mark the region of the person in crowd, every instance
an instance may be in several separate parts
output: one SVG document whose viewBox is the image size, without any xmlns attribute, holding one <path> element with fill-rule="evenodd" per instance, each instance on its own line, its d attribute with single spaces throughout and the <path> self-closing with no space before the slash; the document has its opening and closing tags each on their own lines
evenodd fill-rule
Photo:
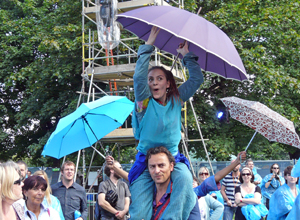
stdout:
<svg viewBox="0 0 300 220">
<path fill-rule="evenodd" d="M 61 204 L 62 209 L 65 219 L 66 220 L 74 220 L 74 216 L 75 211 L 79 211 L 81 214 L 81 216 L 75 220 L 87 220 L 88 211 L 87 208 L 87 199 L 85 191 L 83 187 L 78 184 L 74 182 L 75 169 L 75 165 L 72 161 L 67 161 L 63 164 L 61 169 L 62 181 L 55 184 L 51 186 L 52 194 L 57 197 Z"/>
<path fill-rule="evenodd" d="M 214 190 L 220 189 L 220 185 L 219 181 L 220 181 L 229 173 L 234 169 L 243 161 L 246 159 L 246 152 L 242 151 L 244 152 L 240 152 L 237 156 L 237 159 L 233 161 L 230 165 L 219 171 L 213 176 L 210 177 L 203 181 L 202 184 L 193 189 L 195 194 L 200 198 L 200 197 L 205 196 L 211 191 L 216 191 Z M 112 156 L 107 156 L 106 159 L 106 163 L 110 165 L 113 170 L 123 178 L 127 180 L 128 180 L 128 173 L 122 169 L 121 169 L 117 166 L 114 165 L 114 160 Z M 172 210 L 176 209 L 178 205 L 174 204 L 172 206 L 171 204 L 168 206 L 172 207 Z M 189 214 L 187 218 L 183 218 L 182 215 L 174 217 L 174 218 L 187 219 L 189 219 Z M 135 217 L 131 215 L 131 219 L 135 219 Z M 197 199 L 196 198 L 196 202 L 198 203 Z M 188 213 L 191 214 L 192 212 Z M 149 170 L 148 168 L 147 171 Z M 172 201 L 172 196 L 171 199 Z"/>
<path fill-rule="evenodd" d="M 48 177 L 47 173 L 43 170 L 39 170 L 33 173 L 34 176 L 39 176 L 45 179 L 47 183 L 47 187 L 45 192 L 45 196 L 43 201 L 42 203 L 44 207 L 51 207 L 58 212 L 61 220 L 65 220 L 65 218 L 64 218 L 60 202 L 56 197 L 52 195 L 52 193 Z"/>
<path fill-rule="evenodd" d="M 28 170 L 28 166 L 27 165 L 24 161 L 21 160 L 17 162 L 18 165 L 20 169 L 22 179 L 23 183 L 27 175 Z"/>
<path fill-rule="evenodd" d="M 28 170 L 27 173 L 27 175 L 28 177 L 32 175 L 32 172 Z"/>
<path fill-rule="evenodd" d="M 178 51 L 183 57 L 183 65 L 188 68 L 190 78 L 178 88 L 177 87 L 172 72 L 162 67 L 154 66 L 148 72 L 150 57 L 154 49 L 154 43 L 160 31 L 157 27 L 152 27 L 147 43 L 139 47 L 138 56 L 134 76 L 135 108 L 133 112 L 132 123 L 135 138 L 139 141 L 137 148 L 138 152 L 135 163 L 131 169 L 129 175 L 130 188 L 132 197 L 132 203 L 130 206 L 130 215 L 137 219 L 150 219 L 152 211 L 152 203 L 151 188 L 154 189 L 154 184 L 148 171 L 146 171 L 147 165 L 145 162 L 145 156 L 150 148 L 161 146 L 165 146 L 175 157 L 177 163 L 172 173 L 173 189 L 171 203 L 177 206 L 176 210 L 167 209 L 165 214 L 166 218 L 172 218 L 183 215 L 183 219 L 186 219 L 193 208 L 196 200 L 192 187 L 192 176 L 189 171 L 189 165 L 188 161 L 178 150 L 178 145 L 181 139 L 181 110 L 183 102 L 187 101 L 196 91 L 203 82 L 203 75 L 196 56 L 191 52 L 189 52 L 187 43 L 179 45 Z M 186 198 L 183 203 L 182 197 Z"/>
<path fill-rule="evenodd" d="M 284 177 L 280 176 L 280 169 L 278 164 L 276 163 L 275 163 L 271 165 L 270 170 L 270 174 L 266 175 L 262 181 L 261 186 L 261 191 L 262 195 L 266 200 L 266 206 L 268 210 L 269 208 L 269 202 L 273 194 L 279 187 L 285 183 Z"/>
<path fill-rule="evenodd" d="M 278 188 L 273 194 L 270 200 L 269 206 L 270 210 L 269 214 L 267 218 L 269 220 L 281 220 L 286 219 L 287 216 L 291 210 L 293 205 L 294 205 L 295 200 L 299 193 L 299 188 L 298 184 L 299 178 L 296 178 L 291 176 L 291 172 L 293 168 L 293 166 L 289 166 L 284 170 L 284 174 L 285 184 Z"/>
<path fill-rule="evenodd" d="M 215 198 L 210 195 L 205 195 L 207 196 L 201 197 L 198 200 L 198 202 L 200 213 L 199 219 L 201 220 L 205 220 L 214 219 L 216 220 L 221 218 L 224 208 L 223 204 L 221 203 Z M 193 188 L 196 188 L 200 183 L 196 177 L 193 177 Z M 211 214 L 210 211 L 213 211 Z"/>
<path fill-rule="evenodd" d="M 298 195 L 291 210 L 287 216 L 286 220 L 294 220 L 299 218 L 300 214 L 300 194 L 298 194 Z"/>
<path fill-rule="evenodd" d="M 252 171 L 254 175 L 254 182 L 252 182 L 256 185 L 259 185 L 261 187 L 262 178 L 257 172 L 256 168 L 254 167 L 254 163 L 252 159 L 247 159 L 245 163 L 246 167 L 250 168 Z"/>
<path fill-rule="evenodd" d="M 226 220 L 232 220 L 233 218 L 233 216 L 236 211 L 237 207 L 235 203 L 235 198 L 234 196 L 235 192 L 235 188 L 240 185 L 240 179 L 239 181 L 240 174 L 239 170 L 240 168 L 240 164 L 238 164 L 232 171 L 232 172 L 225 176 L 225 177 L 222 182 L 221 193 L 224 200 L 224 208 L 223 219 Z M 232 163 L 235 161 L 234 160 L 230 162 Z"/>
<path fill-rule="evenodd" d="M 221 193 L 218 189 L 218 191 L 212 191 L 209 193 L 213 198 L 218 200 L 222 205 L 222 209 L 221 216 L 220 215 L 219 220 L 221 220 L 223 219 L 224 201 Z M 209 177 L 210 177 L 210 174 L 208 169 L 206 168 L 208 167 L 200 167 L 199 171 L 198 172 L 199 185 L 201 185 L 203 181 Z M 213 216 L 214 216 L 214 218 L 211 219 L 218 219 L 216 218 L 215 218 L 215 215 L 213 215 L 214 211 L 214 209 L 212 208 L 210 208 L 210 216 Z"/>
<path fill-rule="evenodd" d="M 23 197 L 22 192 L 22 188 L 23 184 L 22 179 L 20 175 L 20 170 L 17 164 L 11 161 L 0 164 L 0 194 L 1 192 L 0 201 L 0 206 L 1 204 L 0 211 L 1 209 L 0 216 L 1 220 L 24 220 L 24 211 L 23 207 L 19 204 L 15 202 Z"/>
<path fill-rule="evenodd" d="M 241 185 L 237 186 L 235 189 L 235 203 L 237 207 L 235 214 L 235 220 L 246 220 L 246 218 L 242 212 L 242 207 L 248 205 L 253 205 L 260 204 L 262 196 L 261 195 L 261 191 L 260 187 L 254 184 L 254 175 L 251 169 L 247 167 L 244 167 L 241 172 L 239 178 Z M 245 198 L 247 194 L 252 194 L 255 196 L 252 198 Z"/>
<path fill-rule="evenodd" d="M 145 158 L 148 165 L 148 169 L 151 176 L 155 184 L 154 190 L 151 192 L 153 197 L 153 205 L 152 203 L 153 210 L 151 219 L 165 219 L 165 212 L 169 209 L 173 210 L 177 208 L 176 206 L 171 206 L 172 195 L 173 191 L 173 185 L 171 173 L 174 171 L 174 167 L 176 162 L 174 156 L 164 147 L 157 147 L 149 149 Z M 196 202 L 193 206 L 193 208 L 190 212 L 188 218 L 190 220 L 198 220 L 200 215 L 197 199 Z M 176 219 L 181 219 L 181 217 L 177 215 Z"/>
<path fill-rule="evenodd" d="M 44 206 L 42 203 L 44 199 L 45 194 L 47 187 L 47 183 L 45 179 L 39 176 L 34 175 L 29 177 L 25 179 L 23 189 L 23 193 L 25 197 L 25 220 L 34 220 L 32 219 L 41 220 L 60 220 L 60 218 L 59 214 L 56 210 L 51 207 Z"/>
<path fill-rule="evenodd" d="M 120 176 L 112 169 L 110 167 L 112 166 L 106 165 L 104 171 L 104 172 L 109 178 L 109 179 L 100 183 L 98 194 L 98 202 L 101 208 L 101 216 L 102 220 L 109 219 L 111 220 L 116 219 L 123 219 L 128 212 L 129 211 L 130 199 L 131 194 L 127 185 L 124 181 L 120 180 Z M 110 199 L 106 200 L 106 196 L 112 195 L 111 190 L 117 195 L 117 200 L 113 201 Z M 121 170 L 122 168 L 118 161 L 114 161 L 115 166 L 118 166 Z"/>
</svg>

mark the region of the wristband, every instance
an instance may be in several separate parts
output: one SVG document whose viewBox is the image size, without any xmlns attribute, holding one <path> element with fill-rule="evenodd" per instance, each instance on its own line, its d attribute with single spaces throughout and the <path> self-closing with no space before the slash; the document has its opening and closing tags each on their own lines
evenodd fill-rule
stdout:
<svg viewBox="0 0 300 220">
<path fill-rule="evenodd" d="M 271 178 L 270 180 L 267 181 L 270 182 L 271 182 Z"/>
</svg>

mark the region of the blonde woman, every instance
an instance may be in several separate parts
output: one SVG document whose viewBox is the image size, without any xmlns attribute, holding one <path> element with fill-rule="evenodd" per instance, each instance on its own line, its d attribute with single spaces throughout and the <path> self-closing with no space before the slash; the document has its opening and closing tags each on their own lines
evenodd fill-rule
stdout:
<svg viewBox="0 0 300 220">
<path fill-rule="evenodd" d="M 46 207 L 51 207 L 57 211 L 58 212 L 61 219 L 61 220 L 65 220 L 65 218 L 64 218 L 60 202 L 56 197 L 52 195 L 51 186 L 50 187 L 48 176 L 45 171 L 41 170 L 38 170 L 32 175 L 39 176 L 45 179 L 47 183 L 47 187 L 45 192 L 45 196 L 43 201 L 42 204 Z"/>
<path fill-rule="evenodd" d="M 254 184 L 254 175 L 251 169 L 247 167 L 244 167 L 241 172 L 240 175 L 240 179 L 241 185 L 236 187 L 235 190 L 235 203 L 238 206 L 235 215 L 235 220 L 246 220 L 246 216 L 243 215 L 242 208 L 243 206 L 252 205 L 256 205 L 261 204 L 261 200 L 262 196 L 261 195 L 261 191 L 260 187 Z M 247 195 L 251 194 L 255 196 L 252 198 L 248 198 Z M 263 219 L 262 216 L 261 219 Z"/>
<path fill-rule="evenodd" d="M 23 220 L 25 219 L 24 215 L 24 211 L 23 207 L 19 204 L 15 202 L 23 197 L 22 192 L 22 188 L 23 184 L 22 180 L 20 176 L 20 171 L 18 165 L 11 161 L 5 162 L 7 163 L 0 164 L 0 177 L 1 193 L 0 202 L 1 206 L 0 211 L 1 209 L 0 218 L 3 220 Z"/>
<path fill-rule="evenodd" d="M 210 174 L 208 169 L 206 168 L 208 167 L 200 167 L 200 168 L 197 175 L 200 183 L 199 185 L 201 185 L 203 181 L 209 177 L 210 177 Z M 213 198 L 218 200 L 222 205 L 224 205 L 224 201 L 220 191 L 213 191 L 209 193 Z M 222 220 L 223 218 L 223 212 L 222 214 L 219 218 L 219 220 Z M 210 215 L 211 216 L 213 214 L 213 210 L 211 210 Z"/>
</svg>

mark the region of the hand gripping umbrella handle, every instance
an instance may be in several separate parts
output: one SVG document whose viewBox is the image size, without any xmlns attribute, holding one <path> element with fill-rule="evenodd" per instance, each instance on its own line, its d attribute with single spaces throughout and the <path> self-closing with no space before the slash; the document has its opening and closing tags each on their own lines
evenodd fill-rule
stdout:
<svg viewBox="0 0 300 220">
<path fill-rule="evenodd" d="M 173 68 L 174 68 L 175 64 L 177 61 L 180 54 L 179 51 L 174 61 L 170 70 L 171 72 Z M 187 41 L 185 40 L 183 44 L 183 47 L 185 45 Z"/>
</svg>

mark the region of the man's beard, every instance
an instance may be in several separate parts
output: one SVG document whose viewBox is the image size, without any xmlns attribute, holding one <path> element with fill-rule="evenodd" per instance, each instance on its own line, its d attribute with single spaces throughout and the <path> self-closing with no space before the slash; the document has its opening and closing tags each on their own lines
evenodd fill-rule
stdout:
<svg viewBox="0 0 300 220">
<path fill-rule="evenodd" d="M 114 173 L 113 175 L 116 179 L 120 179 L 121 178 L 118 174 Z"/>
</svg>

